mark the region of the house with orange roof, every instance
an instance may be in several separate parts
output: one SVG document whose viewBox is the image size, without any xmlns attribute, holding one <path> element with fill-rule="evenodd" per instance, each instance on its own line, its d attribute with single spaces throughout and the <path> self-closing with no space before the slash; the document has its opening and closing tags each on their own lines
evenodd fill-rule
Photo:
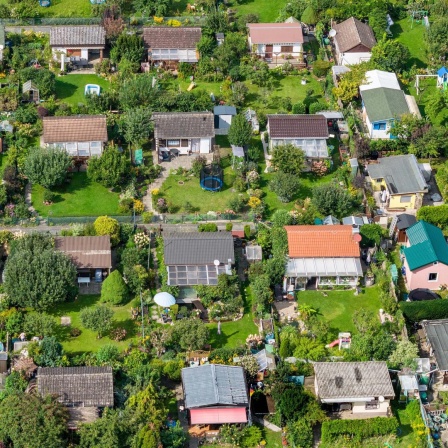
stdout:
<svg viewBox="0 0 448 448">
<path fill-rule="evenodd" d="M 319 226 L 311 225 L 301 225 L 299 226 L 285 226 L 288 242 L 288 258 L 285 277 L 283 286 L 285 291 L 312 289 L 331 289 L 336 286 L 343 286 L 349 288 L 355 287 L 363 273 L 361 264 L 359 243 L 361 239 L 359 234 L 353 232 L 352 226 L 348 225 Z"/>
</svg>

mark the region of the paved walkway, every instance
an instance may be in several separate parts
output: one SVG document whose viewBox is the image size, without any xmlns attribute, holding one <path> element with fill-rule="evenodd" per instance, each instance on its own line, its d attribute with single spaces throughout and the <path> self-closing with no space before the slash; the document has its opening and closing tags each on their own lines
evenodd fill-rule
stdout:
<svg viewBox="0 0 448 448">
<path fill-rule="evenodd" d="M 253 421 L 269 429 L 274 432 L 281 432 L 282 430 L 281 428 L 261 418 L 253 416 Z"/>
<path fill-rule="evenodd" d="M 271 162 L 272 156 L 268 154 L 268 148 L 269 144 L 265 142 L 265 136 L 266 132 L 264 130 L 261 134 L 261 140 L 263 148 L 264 156 L 266 163 L 266 167 L 264 171 L 265 173 L 269 172 L 268 168 L 271 166 Z"/>
</svg>

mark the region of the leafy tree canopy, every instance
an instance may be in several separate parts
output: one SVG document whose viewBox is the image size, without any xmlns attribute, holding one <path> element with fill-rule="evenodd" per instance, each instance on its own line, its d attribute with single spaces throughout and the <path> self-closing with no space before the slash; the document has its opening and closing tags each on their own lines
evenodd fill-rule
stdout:
<svg viewBox="0 0 448 448">
<path fill-rule="evenodd" d="M 312 202 L 322 215 L 333 215 L 339 218 L 349 215 L 353 208 L 353 200 L 349 192 L 344 188 L 335 183 L 327 183 L 314 187 L 313 192 Z"/>
<path fill-rule="evenodd" d="M 416 344 L 408 340 L 400 340 L 397 344 L 395 349 L 389 357 L 388 361 L 391 366 L 396 368 L 409 367 L 415 367 L 415 359 L 418 358 L 418 348 Z"/>
<path fill-rule="evenodd" d="M 117 270 L 115 270 L 105 279 L 102 285 L 101 292 L 101 302 L 108 302 L 114 305 L 118 305 L 123 303 L 127 300 L 128 296 L 128 288 L 122 277 L 121 273 Z"/>
<path fill-rule="evenodd" d="M 177 320 L 172 327 L 172 341 L 182 349 L 188 351 L 201 349 L 208 342 L 209 334 L 209 329 L 201 320 L 194 318 L 189 318 L 187 319 Z"/>
<path fill-rule="evenodd" d="M 305 165 L 305 154 L 303 150 L 291 144 L 285 145 L 279 145 L 274 147 L 272 151 L 272 163 L 275 168 L 286 173 L 293 174 L 299 177 Z"/>
<path fill-rule="evenodd" d="M 103 305 L 92 308 L 85 308 L 81 310 L 80 317 L 82 325 L 87 328 L 97 332 L 98 338 L 102 337 L 105 333 L 111 329 L 113 324 L 113 317 L 114 313 L 112 309 L 104 305 Z"/>
<path fill-rule="evenodd" d="M 143 41 L 139 35 L 135 34 L 128 34 L 127 32 L 123 32 L 117 39 L 114 43 L 113 47 L 110 53 L 110 57 L 113 62 L 118 63 L 123 59 L 125 59 L 133 63 L 140 64 L 143 57 L 145 51 Z"/>
<path fill-rule="evenodd" d="M 120 226 L 117 220 L 113 218 L 106 216 L 100 216 L 95 220 L 94 224 L 94 228 L 96 235 L 100 236 L 105 235 L 109 235 L 111 240 L 112 245 L 118 244 L 120 235 Z"/>
<path fill-rule="evenodd" d="M 300 185 L 300 181 L 297 175 L 292 174 L 281 171 L 277 171 L 269 183 L 270 190 L 274 192 L 278 197 L 280 201 L 285 203 L 290 201 L 297 195 Z"/>
<path fill-rule="evenodd" d="M 239 114 L 234 116 L 231 123 L 228 134 L 228 139 L 230 144 L 241 147 L 248 145 L 252 137 L 252 126 L 250 122 L 246 118 L 243 114 Z"/>
<path fill-rule="evenodd" d="M 113 188 L 123 184 L 126 178 L 129 174 L 129 164 L 124 153 L 120 153 L 115 146 L 107 146 L 106 148 L 100 157 L 91 157 L 88 162 L 87 176 L 94 182 L 97 182 L 109 188 Z"/>
<path fill-rule="evenodd" d="M 371 61 L 378 69 L 393 72 L 401 72 L 405 67 L 410 57 L 410 53 L 407 47 L 398 41 L 385 37 L 373 47 Z"/>
<path fill-rule="evenodd" d="M 360 235 L 362 236 L 361 245 L 364 247 L 373 247 L 380 244 L 382 238 L 385 232 L 381 226 L 377 224 L 364 224 L 360 229 Z"/>
<path fill-rule="evenodd" d="M 25 161 L 24 169 L 24 173 L 32 183 L 35 183 L 41 185 L 46 188 L 50 189 L 55 186 L 62 184 L 65 180 L 67 175 L 68 169 L 72 164 L 72 158 L 64 151 L 59 149 L 41 148 L 33 148 L 30 152 Z"/>
</svg>

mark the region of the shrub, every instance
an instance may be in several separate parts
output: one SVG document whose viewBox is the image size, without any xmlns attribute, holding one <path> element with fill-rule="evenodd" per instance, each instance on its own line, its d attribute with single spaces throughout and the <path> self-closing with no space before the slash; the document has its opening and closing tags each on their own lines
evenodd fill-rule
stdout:
<svg viewBox="0 0 448 448">
<path fill-rule="evenodd" d="M 193 161 L 192 166 L 192 170 L 195 177 L 200 177 L 201 170 L 205 167 L 207 163 L 207 159 L 203 156 L 197 156 Z M 190 65 L 192 64 L 187 64 Z"/>
<path fill-rule="evenodd" d="M 99 216 L 94 222 L 94 227 L 95 231 L 98 236 L 105 235 L 109 235 L 111 240 L 112 245 L 115 245 L 119 243 L 120 226 L 117 220 L 106 216 Z"/>
<path fill-rule="evenodd" d="M 309 105 L 309 114 L 315 114 L 318 112 L 322 111 L 327 110 L 329 106 L 328 105 L 326 102 L 315 102 Z"/>
<path fill-rule="evenodd" d="M 231 223 L 226 223 L 226 231 L 230 232 L 230 230 L 231 232 L 233 228 L 233 224 Z"/>
<path fill-rule="evenodd" d="M 256 197 L 250 197 L 248 202 L 248 206 L 253 209 L 254 209 L 260 206 L 262 203 L 261 199 L 260 199 Z"/>
<path fill-rule="evenodd" d="M 245 206 L 245 202 L 242 196 L 238 194 L 238 195 L 232 197 L 229 201 L 228 205 L 230 209 L 237 213 L 241 212 L 244 208 Z"/>
<path fill-rule="evenodd" d="M 108 302 L 117 305 L 121 304 L 127 300 L 128 296 L 128 288 L 122 277 L 121 273 L 117 270 L 115 270 L 106 278 L 102 285 L 101 292 L 101 302 Z"/>
<path fill-rule="evenodd" d="M 306 112 L 306 105 L 302 102 L 297 102 L 299 103 L 295 103 L 292 107 L 292 110 L 293 114 L 305 114 Z"/>
<path fill-rule="evenodd" d="M 110 338 L 114 340 L 115 341 L 121 341 L 125 339 L 127 332 L 124 328 L 119 327 L 112 330 L 111 330 L 110 334 Z"/>
<path fill-rule="evenodd" d="M 72 328 L 71 328 L 70 332 L 70 336 L 72 337 L 76 337 L 80 336 L 82 332 L 81 331 L 79 328 L 75 327 L 74 327 Z"/>
<path fill-rule="evenodd" d="M 405 317 L 411 322 L 418 322 L 425 319 L 431 320 L 434 319 L 443 319 L 448 318 L 448 300 L 430 300 L 432 301 L 412 302 L 400 302 L 400 307 Z"/>
<path fill-rule="evenodd" d="M 245 180 L 241 177 L 237 177 L 234 182 L 233 186 L 236 191 L 240 192 L 244 192 L 246 189 L 246 184 Z"/>
<path fill-rule="evenodd" d="M 250 239 L 251 235 L 251 229 L 250 225 L 246 224 L 244 227 L 244 235 L 246 239 Z"/>
<path fill-rule="evenodd" d="M 292 200 L 297 193 L 300 186 L 300 182 L 298 178 L 295 174 L 291 174 L 280 171 L 278 171 L 270 182 L 269 185 L 270 190 L 274 192 L 278 197 L 281 202 L 288 202 Z"/>
<path fill-rule="evenodd" d="M 153 214 L 152 212 L 144 212 L 143 211 L 142 216 L 143 223 L 148 224 L 150 224 L 152 222 Z"/>
<path fill-rule="evenodd" d="M 334 420 L 323 422 L 322 427 L 322 441 L 325 445 L 327 443 L 329 444 L 336 441 L 341 437 L 345 439 L 349 438 L 354 441 L 361 443 L 363 439 L 367 438 L 394 434 L 398 427 L 398 420 L 394 417 L 389 418 L 381 417 L 360 420 Z"/>
<path fill-rule="evenodd" d="M 133 202 L 133 206 L 136 214 L 141 215 L 144 211 L 145 208 L 143 203 L 142 201 L 138 199 L 134 199 Z"/>
<path fill-rule="evenodd" d="M 55 197 L 55 193 L 54 193 L 48 189 L 45 189 L 44 192 L 43 197 L 44 203 L 52 203 Z"/>
<path fill-rule="evenodd" d="M 199 232 L 217 232 L 218 230 L 217 224 L 215 223 L 208 223 L 204 224 L 199 224 L 198 229 Z"/>
<path fill-rule="evenodd" d="M 317 77 L 325 77 L 327 74 L 332 64 L 328 61 L 324 61 L 318 60 L 313 63 L 313 74 Z"/>
</svg>

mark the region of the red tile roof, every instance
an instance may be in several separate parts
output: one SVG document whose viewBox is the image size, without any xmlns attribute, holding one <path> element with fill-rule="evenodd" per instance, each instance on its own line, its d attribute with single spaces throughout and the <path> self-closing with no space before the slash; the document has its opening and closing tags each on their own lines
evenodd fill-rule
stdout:
<svg viewBox="0 0 448 448">
<path fill-rule="evenodd" d="M 304 42 L 302 30 L 300 23 L 251 23 L 247 25 L 252 44 L 283 44 L 302 43 Z"/>
<path fill-rule="evenodd" d="M 360 253 L 359 244 L 353 239 L 352 226 L 348 225 L 330 225 L 326 226 L 304 225 L 298 226 L 285 226 L 287 234 L 289 250 L 289 256 L 293 258 L 311 258 L 318 257 L 322 258 L 329 257 L 333 258 L 344 257 L 359 257 Z"/>
<path fill-rule="evenodd" d="M 294 115 L 280 114 L 274 115 L 267 115 L 268 121 L 269 136 L 272 138 L 329 138 L 327 119 L 322 115 L 310 115 L 296 114 Z"/>
</svg>

